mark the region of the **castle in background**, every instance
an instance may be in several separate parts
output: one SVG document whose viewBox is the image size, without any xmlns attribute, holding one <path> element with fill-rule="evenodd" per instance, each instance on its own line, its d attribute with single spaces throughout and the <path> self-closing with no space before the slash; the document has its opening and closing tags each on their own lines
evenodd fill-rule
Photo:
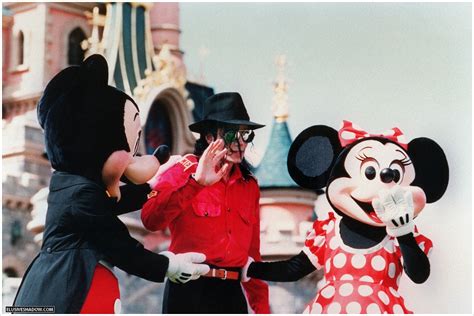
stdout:
<svg viewBox="0 0 474 316">
<path fill-rule="evenodd" d="M 43 133 L 36 120 L 36 105 L 46 84 L 60 70 L 70 65 L 79 64 L 88 54 L 99 53 L 107 58 L 109 65 L 110 83 L 134 97 L 140 107 L 144 132 L 140 152 L 148 153 L 161 144 L 169 145 L 173 154 L 185 154 L 193 151 L 195 137 L 186 126 L 197 120 L 204 100 L 215 92 L 211 87 L 187 80 L 180 43 L 179 3 L 4 3 L 2 9 L 3 58 L 2 63 L 2 129 L 3 137 L 2 160 L 3 169 L 2 182 L 3 247 L 2 252 L 3 289 L 4 306 L 11 303 L 23 274 L 40 249 L 44 224 L 51 167 L 44 155 Z M 254 171 L 261 187 L 261 249 L 264 260 L 281 260 L 296 254 L 302 249 L 305 234 L 314 219 L 313 209 L 317 195 L 313 192 L 299 188 L 289 176 L 286 167 L 286 157 L 292 140 L 288 131 L 287 85 L 284 75 L 285 60 L 281 56 L 277 61 L 279 71 L 274 87 L 273 114 L 274 118 L 269 144 L 261 163 Z M 123 313 L 160 313 L 163 286 L 117 271 L 120 279 Z M 302 311 L 308 300 L 314 296 L 321 273 L 317 272 L 300 281 L 292 283 L 270 283 L 270 302 L 273 313 L 297 313 Z M 149 249 L 158 252 L 168 248 L 169 238 L 167 230 L 151 233 L 145 230 L 140 221 L 139 212 L 134 212 L 121 217 L 134 237 L 141 241 Z"/>
</svg>

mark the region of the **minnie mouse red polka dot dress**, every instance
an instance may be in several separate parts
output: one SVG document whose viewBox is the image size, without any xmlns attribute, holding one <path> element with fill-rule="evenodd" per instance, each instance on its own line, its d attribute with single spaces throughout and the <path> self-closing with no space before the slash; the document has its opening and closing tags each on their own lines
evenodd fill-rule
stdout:
<svg viewBox="0 0 474 316">
<path fill-rule="evenodd" d="M 339 233 L 339 225 L 340 217 L 331 212 L 328 219 L 322 221 L 318 220 L 313 225 L 313 230 L 308 234 L 303 251 L 317 269 L 324 267 L 325 271 L 326 284 L 321 288 L 314 300 L 310 302 L 304 312 L 317 314 L 322 313 L 338 314 L 342 313 L 361 314 L 367 313 L 371 314 L 375 313 L 379 314 L 383 313 L 396 314 L 413 313 L 405 307 L 403 298 L 398 293 L 399 282 L 403 269 L 401 252 L 396 238 L 387 235 L 380 243 L 373 247 L 366 249 L 355 249 L 348 246 L 343 243 Z M 432 241 L 420 234 L 415 230 L 415 239 L 420 248 L 428 255 L 432 248 Z"/>
</svg>

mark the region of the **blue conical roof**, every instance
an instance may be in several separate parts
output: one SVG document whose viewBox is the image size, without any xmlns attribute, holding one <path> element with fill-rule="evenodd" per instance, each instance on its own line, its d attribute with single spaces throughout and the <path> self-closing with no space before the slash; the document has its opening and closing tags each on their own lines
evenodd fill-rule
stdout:
<svg viewBox="0 0 474 316">
<path fill-rule="evenodd" d="M 298 186 L 289 175 L 287 168 L 287 158 L 290 146 L 292 142 L 286 121 L 279 121 L 275 120 L 274 119 L 269 143 L 260 165 L 255 169 L 254 173 L 257 178 L 261 188 L 297 188 Z"/>
</svg>

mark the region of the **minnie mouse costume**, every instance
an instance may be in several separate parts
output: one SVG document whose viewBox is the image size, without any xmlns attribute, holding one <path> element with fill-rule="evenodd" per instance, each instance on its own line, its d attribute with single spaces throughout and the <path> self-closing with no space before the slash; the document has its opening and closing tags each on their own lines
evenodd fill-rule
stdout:
<svg viewBox="0 0 474 316">
<path fill-rule="evenodd" d="M 443 151 L 435 142 L 427 138 L 418 138 L 407 143 L 400 129 L 394 128 L 383 134 L 370 134 L 345 120 L 339 132 L 327 126 L 313 126 L 300 133 L 291 146 L 288 158 L 288 168 L 291 176 L 300 186 L 316 190 L 326 186 L 326 196 L 332 208 L 325 219 L 317 219 L 307 237 L 302 252 L 289 260 L 269 263 L 253 261 L 246 266 L 246 276 L 273 281 L 295 281 L 316 270 L 324 267 L 326 284 L 319 290 L 314 300 L 309 303 L 304 313 L 412 313 L 405 306 L 404 301 L 398 292 L 399 280 L 403 270 L 414 283 L 423 283 L 428 278 L 430 271 L 428 256 L 432 249 L 432 241 L 419 233 L 412 220 L 417 216 L 427 203 L 431 203 L 441 198 L 447 187 L 449 172 L 447 161 Z"/>
</svg>

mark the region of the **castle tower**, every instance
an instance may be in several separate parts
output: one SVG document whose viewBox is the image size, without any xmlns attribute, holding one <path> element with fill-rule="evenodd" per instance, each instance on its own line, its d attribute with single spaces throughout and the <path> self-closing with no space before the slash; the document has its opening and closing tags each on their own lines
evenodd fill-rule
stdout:
<svg viewBox="0 0 474 316">
<path fill-rule="evenodd" d="M 285 73 L 287 63 L 285 55 L 281 55 L 276 58 L 276 62 L 278 74 L 273 86 L 274 93 L 272 111 L 274 116 L 270 139 L 262 160 L 254 172 L 258 180 L 261 192 L 260 205 L 261 233 L 261 253 L 264 261 L 283 260 L 297 254 L 302 250 L 306 234 L 312 226 L 314 203 L 318 195 L 312 191 L 300 188 L 291 178 L 287 169 L 287 157 L 292 141 L 287 124 L 287 120 L 289 116 L 288 105 L 288 83 Z M 270 287 L 270 296 L 273 297 L 271 308 L 275 313 L 291 313 L 295 310 L 303 310 L 307 302 L 313 295 L 317 280 L 322 279 L 319 271 L 295 283 L 282 283 L 268 282 Z"/>
<path fill-rule="evenodd" d="M 287 156 L 292 141 L 287 124 L 288 114 L 288 83 L 285 76 L 286 58 L 283 54 L 276 58 L 278 74 L 273 87 L 274 93 L 272 111 L 274 116 L 270 140 L 260 165 L 256 169 L 255 173 L 261 189 L 261 196 L 262 246 L 262 255 L 268 258 L 283 257 L 297 254 L 301 249 L 313 212 L 314 202 L 317 195 L 312 191 L 300 188 L 291 178 L 287 169 Z"/>
</svg>

